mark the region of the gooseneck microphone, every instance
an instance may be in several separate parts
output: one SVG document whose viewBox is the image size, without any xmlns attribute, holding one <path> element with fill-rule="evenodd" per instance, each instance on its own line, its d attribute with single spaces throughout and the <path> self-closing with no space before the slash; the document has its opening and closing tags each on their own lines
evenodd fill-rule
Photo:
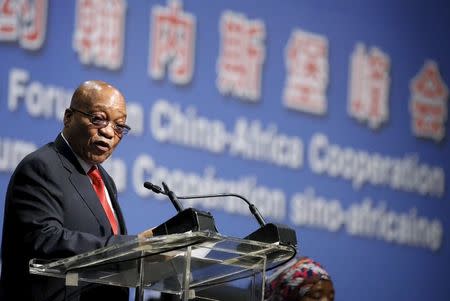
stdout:
<svg viewBox="0 0 450 301">
<path fill-rule="evenodd" d="M 163 189 L 160 187 L 149 182 L 144 182 L 144 187 L 154 192 L 154 193 L 167 195 L 178 213 L 173 217 L 153 229 L 153 234 L 154 236 L 178 233 L 183 233 L 189 231 L 200 231 L 205 230 L 217 232 L 217 230 L 213 216 L 208 212 L 203 211 L 192 208 L 184 209 L 174 192 L 170 190 L 166 183 L 162 182 Z"/>
<path fill-rule="evenodd" d="M 242 196 L 238 194 L 230 193 L 220 193 L 218 194 L 194 195 L 188 196 L 182 196 L 177 198 L 182 199 L 194 199 L 207 198 L 228 197 L 236 197 L 244 201 L 248 204 L 249 208 L 249 209 L 252 214 L 256 219 L 261 227 L 267 224 L 259 211 L 255 205 Z"/>
<path fill-rule="evenodd" d="M 165 194 L 167 195 L 178 212 L 180 212 L 184 209 L 174 192 L 169 189 L 165 182 L 162 182 Z"/>
<path fill-rule="evenodd" d="M 178 199 L 199 199 L 206 198 L 229 197 L 236 197 L 241 199 L 247 203 L 249 207 L 249 209 L 252 214 L 256 219 L 260 226 L 262 227 L 267 224 L 259 211 L 256 206 L 249 201 L 244 197 L 238 194 L 230 193 L 207 194 L 203 195 L 177 196 L 171 191 L 170 191 L 167 186 L 163 181 L 162 183 L 164 190 L 160 188 L 160 187 L 149 182 L 144 182 L 144 187 L 149 189 L 156 193 L 166 194 L 172 202 L 175 208 L 179 211 L 181 211 L 177 208 L 182 208 L 181 204 L 179 203 Z"/>
<path fill-rule="evenodd" d="M 176 208 L 177 212 L 181 212 L 184 209 L 174 192 L 170 190 L 165 182 L 162 182 L 163 187 L 164 189 L 150 182 L 144 182 L 144 187 L 158 194 L 163 194 L 168 196 L 172 203 L 175 208 Z"/>
<path fill-rule="evenodd" d="M 232 193 L 204 194 L 206 195 L 176 196 L 167 186 L 163 181 L 162 184 L 164 189 L 149 182 L 145 182 L 143 186 L 157 193 L 167 195 L 172 202 L 174 206 L 179 212 L 180 214 L 188 210 L 193 210 L 196 212 L 202 212 L 191 208 L 184 210 L 181 213 L 182 207 L 178 200 L 179 199 L 199 199 L 206 198 L 229 197 L 236 197 L 244 201 L 248 204 L 250 211 L 259 223 L 260 227 L 255 231 L 246 236 L 245 239 L 247 239 L 269 243 L 279 243 L 283 245 L 294 246 L 298 245 L 295 230 L 283 224 L 267 223 L 265 221 L 257 207 L 241 195 Z M 202 214 L 211 215 L 208 213 L 204 213 Z"/>
<path fill-rule="evenodd" d="M 161 194 L 165 194 L 163 190 L 159 186 L 155 185 L 150 182 L 144 182 L 144 187 L 158 194 L 163 193 Z"/>
</svg>

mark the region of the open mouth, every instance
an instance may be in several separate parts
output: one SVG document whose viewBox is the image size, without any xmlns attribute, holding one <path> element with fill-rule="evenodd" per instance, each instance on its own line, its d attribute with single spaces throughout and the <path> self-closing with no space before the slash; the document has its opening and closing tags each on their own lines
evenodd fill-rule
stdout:
<svg viewBox="0 0 450 301">
<path fill-rule="evenodd" d="M 97 141 L 93 143 L 96 149 L 102 152 L 105 152 L 110 150 L 110 145 L 108 143 L 101 141 Z"/>
</svg>

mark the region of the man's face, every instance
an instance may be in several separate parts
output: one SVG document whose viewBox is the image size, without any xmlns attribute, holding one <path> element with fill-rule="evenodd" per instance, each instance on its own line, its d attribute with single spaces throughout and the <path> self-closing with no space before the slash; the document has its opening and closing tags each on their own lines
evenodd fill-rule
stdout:
<svg viewBox="0 0 450 301">
<path fill-rule="evenodd" d="M 79 112 L 72 110 L 67 110 L 64 117 L 64 135 L 75 153 L 88 163 L 95 164 L 99 164 L 105 161 L 112 153 L 120 141 L 122 137 L 116 133 L 113 127 L 116 124 L 125 124 L 126 120 L 126 106 L 124 98 L 118 91 L 111 87 L 103 87 L 102 89 L 89 93 L 89 97 L 75 103 L 72 103 L 72 107 L 77 110 L 84 112 L 109 121 L 108 125 L 102 128 L 94 125 L 91 121 L 91 117 Z"/>
</svg>

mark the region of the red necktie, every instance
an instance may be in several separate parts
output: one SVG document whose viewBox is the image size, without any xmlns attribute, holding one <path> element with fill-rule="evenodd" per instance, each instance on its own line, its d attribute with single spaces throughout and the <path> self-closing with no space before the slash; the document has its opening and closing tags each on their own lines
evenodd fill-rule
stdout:
<svg viewBox="0 0 450 301">
<path fill-rule="evenodd" d="M 115 217 L 111 207 L 108 202 L 105 193 L 104 184 L 99 171 L 94 165 L 90 170 L 89 169 L 88 175 L 92 181 L 92 184 L 95 191 L 106 214 L 111 225 L 114 234 L 118 234 L 118 223 Z"/>
</svg>

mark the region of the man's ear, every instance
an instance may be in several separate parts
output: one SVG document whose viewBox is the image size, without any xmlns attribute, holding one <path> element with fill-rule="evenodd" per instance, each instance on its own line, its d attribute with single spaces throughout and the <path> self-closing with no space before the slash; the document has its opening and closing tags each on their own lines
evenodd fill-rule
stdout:
<svg viewBox="0 0 450 301">
<path fill-rule="evenodd" d="M 66 125 L 67 127 L 68 122 L 69 124 L 70 118 L 73 114 L 73 111 L 71 109 L 67 108 L 64 113 L 63 123 L 65 127 Z"/>
</svg>

